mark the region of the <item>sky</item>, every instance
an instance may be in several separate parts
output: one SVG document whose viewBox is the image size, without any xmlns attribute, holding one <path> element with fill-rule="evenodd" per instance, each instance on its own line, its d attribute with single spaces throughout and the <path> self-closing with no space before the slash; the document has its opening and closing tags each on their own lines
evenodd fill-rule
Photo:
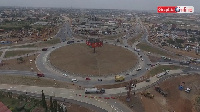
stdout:
<svg viewBox="0 0 200 112">
<path fill-rule="evenodd" d="M 200 12 L 200 0 L 0 0 L 0 6 L 16 6 L 35 7 L 57 7 L 72 8 L 86 8 L 105 9 L 121 9 L 140 10 L 157 10 L 157 6 L 194 6 L 195 11 Z"/>
</svg>

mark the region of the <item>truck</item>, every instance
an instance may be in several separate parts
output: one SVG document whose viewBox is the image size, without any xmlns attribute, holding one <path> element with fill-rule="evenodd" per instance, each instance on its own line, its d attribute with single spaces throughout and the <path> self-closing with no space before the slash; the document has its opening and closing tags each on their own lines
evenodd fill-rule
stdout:
<svg viewBox="0 0 200 112">
<path fill-rule="evenodd" d="M 75 43 L 74 42 L 74 41 L 68 41 L 67 44 Z"/>
<path fill-rule="evenodd" d="M 158 85 L 157 87 L 156 85 L 155 90 L 165 97 L 167 96 L 167 93 L 162 90 Z"/>
<path fill-rule="evenodd" d="M 163 77 L 162 76 L 167 74 L 167 72 L 163 72 L 156 75 L 157 78 Z"/>
<path fill-rule="evenodd" d="M 143 96 L 150 98 L 151 99 L 155 98 L 153 97 L 155 96 L 148 91 L 144 91 L 140 94 L 143 95 L 145 95 Z"/>
<path fill-rule="evenodd" d="M 101 88 L 102 89 L 94 88 L 85 88 L 85 94 L 101 94 L 105 93 L 105 89 Z"/>
<path fill-rule="evenodd" d="M 189 65 L 191 63 L 188 61 L 182 61 L 181 60 L 180 65 Z"/>
<path fill-rule="evenodd" d="M 115 78 L 115 82 L 120 82 L 125 80 L 125 78 L 124 77 L 120 75 L 116 75 Z"/>
</svg>

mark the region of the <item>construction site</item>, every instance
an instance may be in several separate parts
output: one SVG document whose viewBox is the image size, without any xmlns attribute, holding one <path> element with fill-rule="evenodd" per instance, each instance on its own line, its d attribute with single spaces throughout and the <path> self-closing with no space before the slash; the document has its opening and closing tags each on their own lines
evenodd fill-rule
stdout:
<svg viewBox="0 0 200 112">
<path fill-rule="evenodd" d="M 180 75 L 172 77 L 156 84 L 149 88 L 136 93 L 134 93 L 134 87 L 138 85 L 133 86 L 135 81 L 130 81 L 131 86 L 129 86 L 128 90 L 127 95 L 123 96 L 120 96 L 119 99 L 121 101 L 131 108 L 134 112 L 200 112 L 200 85 L 200 81 L 199 83 L 200 78 L 199 74 L 192 74 L 188 75 Z"/>
</svg>

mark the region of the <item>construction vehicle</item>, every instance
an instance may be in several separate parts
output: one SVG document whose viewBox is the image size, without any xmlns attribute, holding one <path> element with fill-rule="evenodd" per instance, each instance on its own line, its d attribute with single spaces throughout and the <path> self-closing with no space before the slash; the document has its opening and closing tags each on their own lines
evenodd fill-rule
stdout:
<svg viewBox="0 0 200 112">
<path fill-rule="evenodd" d="M 125 78 L 124 77 L 120 75 L 116 75 L 115 78 L 115 82 L 120 82 L 125 80 Z"/>
<path fill-rule="evenodd" d="M 162 90 L 158 85 L 157 87 L 156 85 L 155 90 L 165 97 L 167 96 L 167 93 Z"/>
<path fill-rule="evenodd" d="M 85 88 L 85 94 L 96 94 L 94 93 L 98 94 L 102 94 L 105 93 L 105 89 L 101 88 L 102 89 L 94 88 Z"/>
<path fill-rule="evenodd" d="M 141 93 L 141 95 L 145 95 L 143 96 L 150 98 L 151 99 L 155 98 L 153 97 L 155 96 L 148 91 L 145 91 Z"/>
</svg>

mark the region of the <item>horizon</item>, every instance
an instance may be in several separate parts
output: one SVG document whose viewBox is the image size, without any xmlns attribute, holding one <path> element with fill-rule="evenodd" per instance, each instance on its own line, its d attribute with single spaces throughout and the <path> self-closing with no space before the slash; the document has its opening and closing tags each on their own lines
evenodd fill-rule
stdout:
<svg viewBox="0 0 200 112">
<path fill-rule="evenodd" d="M 84 9 L 114 9 L 127 10 L 146 11 L 157 11 L 157 7 L 160 6 L 194 6 L 195 10 L 194 12 L 200 12 L 200 1 L 198 0 L 189 0 L 191 1 L 185 0 L 180 0 L 182 1 L 174 0 L 167 0 L 169 1 L 163 0 L 158 0 L 160 1 L 154 0 L 122 0 L 124 1 L 118 0 L 75 0 L 56 0 L 58 1 L 52 0 L 36 0 L 32 1 L 28 0 L 18 0 L 12 1 L 14 0 L 9 0 L 3 1 L 5 0 L 0 0 L 0 6 L 11 7 L 26 7 L 45 8 L 65 8 Z"/>
</svg>

